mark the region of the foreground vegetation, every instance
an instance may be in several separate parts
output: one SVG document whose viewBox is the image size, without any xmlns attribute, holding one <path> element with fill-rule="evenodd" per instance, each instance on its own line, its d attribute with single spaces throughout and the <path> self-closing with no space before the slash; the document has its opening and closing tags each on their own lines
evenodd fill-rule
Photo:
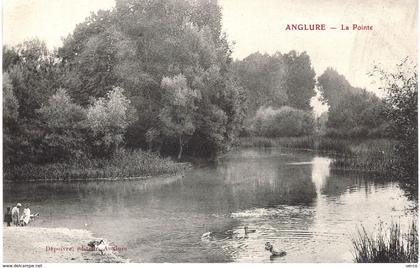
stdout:
<svg viewBox="0 0 420 268">
<path fill-rule="evenodd" d="M 15 166 L 4 169 L 4 180 L 9 181 L 55 181 L 78 180 L 115 179 L 122 179 L 164 175 L 172 175 L 177 174 L 185 170 L 189 166 L 185 163 L 177 163 L 168 158 L 163 158 L 155 153 L 146 152 L 139 150 L 133 151 L 119 150 L 110 159 L 90 159 L 76 160 L 57 163 L 52 163 L 41 165 L 29 163 L 19 167 Z"/>
<path fill-rule="evenodd" d="M 368 234 L 364 227 L 360 228 L 356 236 L 352 238 L 354 253 L 354 261 L 360 263 L 418 263 L 418 233 L 416 221 L 413 221 L 406 233 L 402 232 L 400 224 L 391 224 L 389 227 L 385 228 L 380 224 L 376 234 Z"/>
</svg>

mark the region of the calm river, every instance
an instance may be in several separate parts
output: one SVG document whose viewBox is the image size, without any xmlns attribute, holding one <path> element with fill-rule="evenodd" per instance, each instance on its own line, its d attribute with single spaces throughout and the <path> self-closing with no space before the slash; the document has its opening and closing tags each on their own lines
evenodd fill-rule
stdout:
<svg viewBox="0 0 420 268">
<path fill-rule="evenodd" d="M 181 177 L 151 179 L 147 181 L 8 184 L 4 184 L 4 205 L 9 206 L 16 202 L 30 202 L 33 213 L 39 212 L 41 216 L 34 222 L 34 226 L 53 227 L 87 228 L 97 235 L 128 249 L 121 255 L 137 262 L 352 262 L 351 234 L 355 234 L 357 226 L 362 224 L 370 230 L 380 221 L 404 222 L 411 217 L 407 211 L 413 204 L 405 198 L 402 191 L 396 183 L 378 181 L 365 176 L 341 175 L 330 171 L 330 159 L 313 153 L 278 149 L 252 149 L 235 150 L 222 158 L 217 166 L 194 168 Z M 241 231 L 245 225 L 256 231 L 245 238 L 210 239 L 201 238 L 207 232 Z M 271 260 L 263 245 L 268 241 L 278 249 L 287 251 L 287 256 Z"/>
</svg>

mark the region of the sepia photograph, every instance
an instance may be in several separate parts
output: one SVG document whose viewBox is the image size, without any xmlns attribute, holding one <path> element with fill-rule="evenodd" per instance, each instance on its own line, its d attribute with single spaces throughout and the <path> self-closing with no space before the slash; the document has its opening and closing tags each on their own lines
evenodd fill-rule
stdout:
<svg viewBox="0 0 420 268">
<path fill-rule="evenodd" d="M 3 0 L 2 5 L 2 192 L 3 196 L 2 267 L 56 267 L 69 263 L 98 266 L 107 263 L 125 265 L 152 263 L 233 263 L 291 265 L 396 263 L 401 267 L 418 267 L 418 0 L 35 0 Z"/>
</svg>

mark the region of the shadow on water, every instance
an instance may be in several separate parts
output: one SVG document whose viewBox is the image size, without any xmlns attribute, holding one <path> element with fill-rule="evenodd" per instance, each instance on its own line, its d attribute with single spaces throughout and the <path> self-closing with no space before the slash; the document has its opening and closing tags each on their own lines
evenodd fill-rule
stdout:
<svg viewBox="0 0 420 268">
<path fill-rule="evenodd" d="M 394 184 L 329 172 L 331 159 L 317 156 L 311 153 L 271 148 L 267 149 L 242 149 L 230 153 L 220 160 L 218 165 L 194 168 L 183 176 L 153 179 L 142 181 L 4 184 L 4 205 L 9 206 L 16 202 L 30 202 L 32 211 L 42 214 L 33 225 L 53 227 L 86 228 L 128 249 L 123 255 L 137 262 L 278 262 L 348 262 L 353 261 L 349 250 L 350 242 L 348 235 L 357 223 L 372 225 L 378 217 L 387 216 L 399 217 L 409 202 L 401 196 L 401 190 Z M 240 236 L 209 240 L 202 239 L 203 233 L 240 233 L 245 225 L 256 231 L 246 237 Z M 269 240 L 277 249 L 288 251 L 285 257 L 270 259 L 269 252 L 264 250 L 264 245 Z"/>
</svg>

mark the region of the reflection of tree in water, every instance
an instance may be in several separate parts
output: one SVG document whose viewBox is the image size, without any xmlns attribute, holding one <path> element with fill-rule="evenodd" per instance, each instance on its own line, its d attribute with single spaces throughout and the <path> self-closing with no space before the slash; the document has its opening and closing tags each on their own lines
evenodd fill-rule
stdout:
<svg viewBox="0 0 420 268">
<path fill-rule="evenodd" d="M 383 180 L 377 178 L 373 178 L 370 174 L 357 173 L 338 171 L 334 170 L 328 178 L 325 183 L 321 191 L 322 194 L 331 197 L 338 197 L 343 194 L 347 193 L 352 193 L 363 189 L 367 195 L 378 187 L 383 187 L 387 182 Z"/>
<path fill-rule="evenodd" d="M 331 160 L 330 158 L 322 157 L 318 157 L 318 156 L 313 158 L 312 163 L 312 172 L 311 176 L 316 188 L 317 194 L 321 194 L 321 189 L 323 188 L 326 181 L 330 175 L 330 166 Z"/>
<path fill-rule="evenodd" d="M 295 167 L 288 166 L 288 167 L 279 168 L 278 181 L 276 188 L 277 193 L 280 197 L 280 204 L 286 204 L 290 205 L 301 204 L 309 205 L 313 202 L 316 197 L 316 189 L 314 184 L 311 179 L 311 175 L 310 171 L 309 166 L 305 166 Z"/>
<path fill-rule="evenodd" d="M 255 161 L 230 162 L 225 169 L 225 179 L 226 187 L 232 188 L 232 194 L 239 209 L 244 209 L 252 207 L 270 207 L 285 204 L 291 205 L 300 204 L 311 204 L 316 196 L 316 191 L 315 186 L 311 179 L 311 172 L 310 165 L 289 166 L 277 159 L 270 161 L 265 160 L 263 161 L 253 160 Z"/>
</svg>

